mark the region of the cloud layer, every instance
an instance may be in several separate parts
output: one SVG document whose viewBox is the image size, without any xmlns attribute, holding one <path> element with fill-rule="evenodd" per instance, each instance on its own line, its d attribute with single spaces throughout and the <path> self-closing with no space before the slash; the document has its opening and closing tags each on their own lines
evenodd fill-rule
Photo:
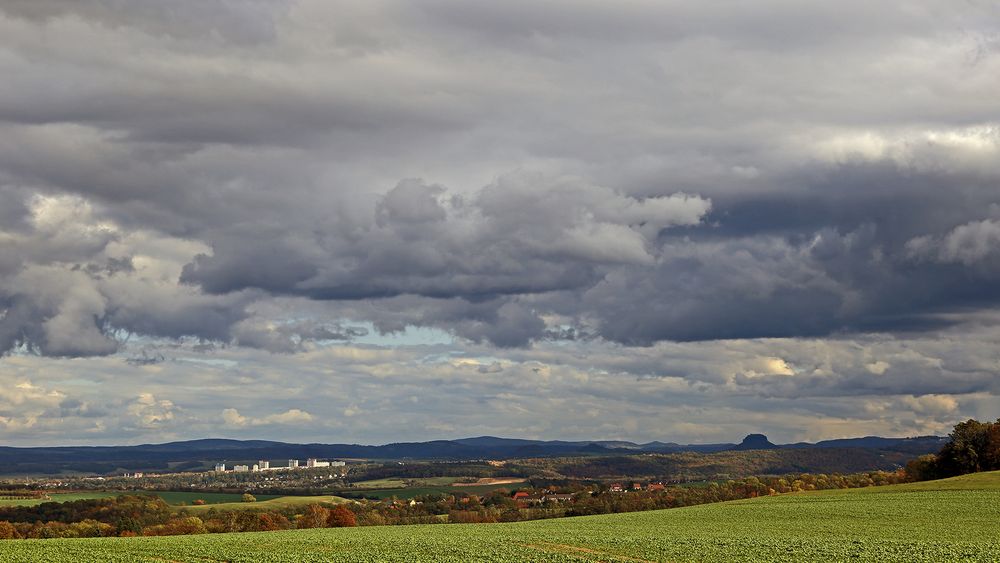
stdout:
<svg viewBox="0 0 1000 563">
<path fill-rule="evenodd" d="M 321 404 L 227 402 L 233 379 L 207 383 L 222 366 L 258 366 L 303 375 L 316 360 L 337 365 L 337 386 L 313 390 L 345 418 L 378 405 L 335 399 L 356 384 L 391 372 L 405 388 L 457 358 L 480 362 L 457 387 L 471 405 L 436 432 L 467 428 L 483 408 L 497 421 L 513 421 L 545 405 L 522 396 L 490 402 L 490 378 L 514 387 L 554 368 L 563 383 L 536 391 L 541 400 L 594 401 L 592 411 L 621 424 L 595 433 L 640 436 L 625 421 L 647 418 L 650 397 L 659 397 L 678 436 L 720 437 L 724 427 L 697 412 L 731 412 L 742 423 L 791 436 L 941 430 L 949 419 L 979 412 L 995 393 L 996 357 L 987 346 L 1000 300 L 1000 15 L 986 3 L 912 2 L 903 8 L 859 2 L 829 6 L 778 1 L 738 2 L 723 9 L 668 1 L 472 4 L 465 2 L 194 1 L 155 3 L 44 0 L 3 3 L 0 13 L 0 105 L 0 354 L 2 386 L 27 391 L 1 396 L 0 421 L 20 440 L 46 440 L 49 415 L 92 419 L 91 435 L 126 440 L 186 424 L 190 435 L 212 433 L 209 419 L 236 433 L 310 427 L 325 419 Z M 113 366 L 120 396 L 104 399 L 23 373 L 19 361 L 55 366 Z M 389 379 L 365 389 L 387 401 L 420 406 L 450 381 L 443 375 L 404 397 Z M 581 420 L 554 415 L 508 432 L 559 437 Z M 188 402 L 185 389 L 144 385 L 141 374 L 159 368 L 209 397 Z M 389 439 L 407 426 L 387 419 L 383 428 L 352 424 L 352 439 Z M 646 387 L 672 380 L 698 391 L 669 398 Z M 373 353 L 392 357 L 354 372 L 348 357 Z M 582 377 L 607 379 L 601 391 L 568 383 Z M 649 367 L 601 368 L 615 355 Z"/>
</svg>

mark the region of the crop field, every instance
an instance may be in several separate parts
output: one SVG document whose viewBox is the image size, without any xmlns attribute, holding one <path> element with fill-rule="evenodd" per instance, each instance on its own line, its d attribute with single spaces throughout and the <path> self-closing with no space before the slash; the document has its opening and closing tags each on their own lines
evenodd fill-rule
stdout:
<svg viewBox="0 0 1000 563">
<path fill-rule="evenodd" d="M 364 481 L 360 481 L 353 483 L 354 487 L 365 489 L 398 488 L 402 488 L 408 485 L 404 479 L 398 478 L 383 478 L 385 479 L 380 479 Z"/>
<path fill-rule="evenodd" d="M 856 490 L 803 493 L 668 510 L 517 523 L 379 527 L 152 538 L 120 538 L 64 540 L 17 540 L 0 543 L 0 560 L 14 562 L 56 561 L 232 562 L 327 561 L 362 562 L 465 561 L 628 562 L 775 562 L 779 561 L 924 562 L 1000 562 L 1000 473 L 967 476 L 940 482 Z"/>
</svg>

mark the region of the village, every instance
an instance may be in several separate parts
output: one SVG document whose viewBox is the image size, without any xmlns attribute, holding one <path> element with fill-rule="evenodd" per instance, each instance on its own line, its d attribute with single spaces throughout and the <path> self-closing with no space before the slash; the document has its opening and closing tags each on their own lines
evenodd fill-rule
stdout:
<svg viewBox="0 0 1000 563">
<path fill-rule="evenodd" d="M 516 491 L 511 494 L 511 498 L 517 503 L 522 506 L 554 502 L 558 503 L 571 502 L 576 498 L 576 494 L 566 493 L 554 493 L 544 488 L 540 493 L 533 493 L 525 491 Z M 608 484 L 607 493 L 624 493 L 632 491 L 637 492 L 645 491 L 650 492 L 659 492 L 665 490 L 665 485 L 661 482 L 653 482 L 644 486 L 642 483 L 636 482 L 631 483 L 631 486 L 626 486 L 619 482 Z M 588 490 L 584 492 L 589 496 L 594 493 Z"/>
</svg>

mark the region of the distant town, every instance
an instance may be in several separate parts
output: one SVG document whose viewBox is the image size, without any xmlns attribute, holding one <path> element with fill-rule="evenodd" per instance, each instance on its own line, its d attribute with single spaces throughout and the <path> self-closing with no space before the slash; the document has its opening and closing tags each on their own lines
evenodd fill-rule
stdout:
<svg viewBox="0 0 1000 563">
<path fill-rule="evenodd" d="M 347 462 L 334 460 L 328 461 L 322 461 L 315 458 L 309 458 L 303 467 L 298 459 L 288 459 L 287 465 L 272 466 L 270 461 L 266 460 L 259 460 L 256 464 L 250 465 L 244 464 L 234 465 L 229 470 L 224 462 L 217 463 L 214 468 L 215 472 L 233 472 L 237 473 L 246 472 L 281 471 L 303 469 L 333 467 L 344 467 Z"/>
</svg>

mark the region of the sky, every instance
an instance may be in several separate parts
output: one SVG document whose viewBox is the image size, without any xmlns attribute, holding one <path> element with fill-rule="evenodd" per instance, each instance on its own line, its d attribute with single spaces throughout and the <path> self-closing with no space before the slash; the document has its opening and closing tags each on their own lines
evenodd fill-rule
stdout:
<svg viewBox="0 0 1000 563">
<path fill-rule="evenodd" d="M 882 2 L 574 0 L 479 2 L 460 0 L 4 0 L 0 10 L 0 445 L 131 444 L 209 437 L 370 444 L 490 435 L 525 438 L 658 440 L 685 443 L 731 442 L 758 431 L 779 443 L 856 436 L 945 434 L 958 420 L 1000 418 L 1000 5 L 988 0 Z"/>
</svg>

